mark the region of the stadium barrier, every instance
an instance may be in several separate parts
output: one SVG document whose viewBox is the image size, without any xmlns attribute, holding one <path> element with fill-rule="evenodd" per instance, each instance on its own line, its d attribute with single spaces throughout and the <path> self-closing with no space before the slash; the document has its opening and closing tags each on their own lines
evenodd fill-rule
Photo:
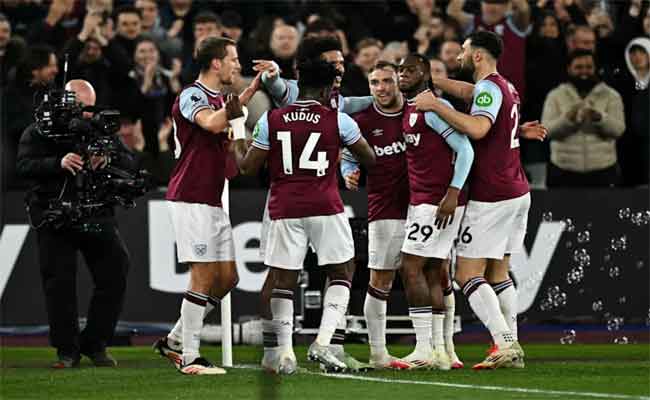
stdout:
<svg viewBox="0 0 650 400">
<path fill-rule="evenodd" d="M 555 321 L 568 322 L 603 323 L 614 318 L 613 323 L 645 323 L 648 316 L 649 295 L 647 291 L 649 234 L 648 188 L 642 189 L 533 191 L 525 249 L 512 258 L 513 276 L 519 288 L 520 313 L 530 323 Z M 187 286 L 188 276 L 186 267 L 176 264 L 173 238 L 162 191 L 140 199 L 136 209 L 118 212 L 118 221 L 132 260 L 124 309 L 120 320 L 136 322 L 171 322 L 177 318 L 181 295 Z M 23 207 L 23 193 L 9 191 L 4 200 L 5 223 L 0 229 L 0 288 L 2 312 L 0 323 L 3 327 L 46 324 L 45 305 L 40 284 L 34 233 L 30 231 Z M 258 252 L 261 219 L 266 193 L 260 190 L 232 190 L 230 194 L 230 212 L 233 228 L 240 282 L 232 294 L 232 321 L 257 314 L 258 294 L 266 274 Z M 364 263 L 359 263 L 351 304 L 351 315 L 362 315 L 367 269 Z M 350 217 L 364 218 L 367 212 L 365 192 L 343 192 L 346 211 Z M 88 304 L 92 284 L 87 271 L 81 266 L 78 282 L 80 304 Z M 398 286 L 389 301 L 389 315 L 406 315 L 405 297 Z M 466 321 L 474 318 L 465 301 L 457 301 L 457 312 Z M 319 280 L 318 271 L 310 270 L 311 285 Z"/>
</svg>

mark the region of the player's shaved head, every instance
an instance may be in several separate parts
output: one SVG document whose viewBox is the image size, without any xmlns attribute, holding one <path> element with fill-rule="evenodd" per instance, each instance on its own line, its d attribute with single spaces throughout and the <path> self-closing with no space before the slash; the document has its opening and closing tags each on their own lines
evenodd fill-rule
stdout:
<svg viewBox="0 0 650 400">
<path fill-rule="evenodd" d="M 94 106 L 96 101 L 96 96 L 95 91 L 93 87 L 89 82 L 85 80 L 76 79 L 68 82 L 65 87 L 65 90 L 71 91 L 75 93 L 77 102 L 83 103 L 83 105 L 88 106 Z"/>
<path fill-rule="evenodd" d="M 416 53 L 411 53 L 404 58 L 399 64 L 398 68 L 399 84 L 399 89 L 409 97 L 412 97 L 429 86 L 427 84 L 430 79 L 430 62 L 423 56 Z"/>
</svg>

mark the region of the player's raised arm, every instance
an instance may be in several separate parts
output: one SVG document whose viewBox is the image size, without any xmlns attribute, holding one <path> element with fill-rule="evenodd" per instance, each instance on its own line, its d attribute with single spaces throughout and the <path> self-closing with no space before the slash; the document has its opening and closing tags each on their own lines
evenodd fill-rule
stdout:
<svg viewBox="0 0 650 400">
<path fill-rule="evenodd" d="M 299 93 L 297 81 L 295 80 L 285 80 L 279 76 L 280 72 L 279 67 L 275 62 L 267 60 L 253 60 L 254 65 L 253 69 L 258 72 L 262 72 L 261 81 L 262 83 L 269 93 L 275 105 L 279 107 L 284 107 L 295 102 Z"/>
<path fill-rule="evenodd" d="M 467 82 L 445 78 L 432 78 L 432 82 L 435 87 L 452 96 L 461 99 L 467 103 L 471 103 L 474 89 L 474 84 Z"/>
<path fill-rule="evenodd" d="M 347 114 L 353 114 L 362 111 L 371 106 L 373 101 L 373 97 L 371 96 L 347 97 L 339 96 L 340 98 L 339 104 L 341 104 L 340 111 Z"/>
<path fill-rule="evenodd" d="M 256 175 L 265 162 L 270 148 L 267 112 L 265 112 L 258 121 L 253 132 L 253 141 L 250 147 L 247 148 L 244 137 L 235 141 L 235 157 L 239 170 L 242 175 Z"/>
<path fill-rule="evenodd" d="M 503 95 L 497 85 L 490 81 L 484 80 L 476 84 L 474 89 L 472 106 L 470 114 L 466 114 L 455 110 L 447 106 L 446 102 L 437 98 L 429 91 L 419 94 L 416 98 L 416 106 L 418 110 L 434 112 L 456 130 L 467 135 L 474 140 L 480 140 L 487 134 L 495 120 L 502 103 Z"/>
<path fill-rule="evenodd" d="M 365 168 L 374 167 L 376 160 L 375 153 L 362 135 L 356 122 L 351 117 L 346 114 L 338 113 L 338 119 L 339 129 L 343 145 L 349 149 L 355 159 L 359 161 Z"/>
</svg>

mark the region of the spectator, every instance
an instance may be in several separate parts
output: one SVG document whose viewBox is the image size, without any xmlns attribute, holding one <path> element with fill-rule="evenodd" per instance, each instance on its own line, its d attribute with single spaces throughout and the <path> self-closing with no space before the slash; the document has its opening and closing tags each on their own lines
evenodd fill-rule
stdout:
<svg viewBox="0 0 650 400">
<path fill-rule="evenodd" d="M 8 85 L 9 81 L 9 76 L 15 74 L 15 69 L 25 50 L 25 42 L 20 38 L 16 37 L 12 37 L 12 28 L 9 20 L 2 14 L 0 14 L 0 90 Z"/>
<path fill-rule="evenodd" d="M 650 119 L 649 115 L 650 105 L 650 39 L 646 37 L 639 37 L 630 42 L 625 51 L 625 59 L 630 78 L 624 88 L 623 97 L 626 113 L 626 132 L 619 144 L 619 154 L 625 185 L 648 185 L 649 181 L 650 159 L 649 155 L 650 147 Z"/>
<path fill-rule="evenodd" d="M 432 80 L 439 79 L 445 79 L 449 78 L 447 73 L 447 69 L 445 63 L 437 57 L 429 58 L 430 66 L 430 72 Z M 466 106 L 463 100 L 458 98 L 453 97 L 448 95 L 438 88 L 434 87 L 432 89 L 436 96 L 444 98 L 450 102 L 456 110 L 465 110 Z"/>
<path fill-rule="evenodd" d="M 171 107 L 172 100 L 180 92 L 181 86 L 179 79 L 181 68 L 180 62 L 175 60 L 173 69 L 169 71 L 162 68 L 160 64 L 160 54 L 155 42 L 151 39 L 146 38 L 139 41 L 134 52 L 134 61 L 135 67 L 128 76 L 135 81 L 138 91 L 136 95 L 139 113 L 142 121 L 142 128 L 145 140 L 145 151 L 155 155 L 159 153 L 157 134 L 161 124 Z"/>
<path fill-rule="evenodd" d="M 504 51 L 499 60 L 497 68 L 503 76 L 513 83 L 522 99 L 526 98 L 525 74 L 526 44 L 526 37 L 531 31 L 530 18 L 531 13 L 527 0 L 481 0 L 481 11 L 479 15 L 470 14 L 463 11 L 465 0 L 451 0 L 447 8 L 448 15 L 457 21 L 466 35 L 477 29 L 492 31 L 503 38 Z M 508 13 L 509 5 L 512 12 Z"/>
<path fill-rule="evenodd" d="M 152 174 L 157 185 L 164 186 L 168 183 L 174 164 L 174 156 L 169 145 L 169 141 L 173 128 L 172 120 L 169 117 L 165 118 L 158 131 L 157 138 L 159 153 L 155 155 L 144 151 L 146 143 L 142 130 L 142 125 L 140 121 L 129 115 L 121 115 L 120 128 L 118 132 L 120 139 L 124 146 L 137 156 L 141 168 L 146 170 Z"/>
<path fill-rule="evenodd" d="M 193 31 L 192 40 L 185 42 L 183 49 L 183 54 L 182 63 L 183 67 L 181 77 L 182 84 L 188 84 L 194 81 L 199 72 L 195 61 L 194 63 L 196 51 L 201 40 L 209 36 L 222 36 L 223 29 L 220 18 L 212 12 L 207 11 L 198 13 L 193 20 Z"/>
<path fill-rule="evenodd" d="M 223 30 L 224 35 L 236 42 L 240 41 L 243 31 L 243 23 L 242 18 L 237 12 L 230 10 L 222 12 Z"/>
<path fill-rule="evenodd" d="M 611 186 L 621 182 L 616 151 L 616 140 L 622 135 L 625 128 L 625 120 L 622 100 L 619 94 L 604 82 L 599 82 L 596 73 L 596 67 L 593 53 L 585 50 L 576 50 L 569 56 L 568 69 L 568 82 L 562 84 L 550 92 L 545 102 L 542 118 L 542 122 L 548 129 L 548 133 L 551 140 L 551 161 L 548 168 L 547 185 L 551 187 Z"/>
<path fill-rule="evenodd" d="M 447 73 L 450 79 L 458 79 L 460 72 L 460 65 L 458 57 L 462 49 L 460 43 L 455 41 L 445 41 L 440 48 L 440 52 L 439 57 L 446 67 Z"/>
<path fill-rule="evenodd" d="M 596 35 L 593 29 L 587 25 L 578 25 L 568 31 L 566 38 L 566 43 L 568 52 L 571 53 L 579 49 L 594 52 L 596 51 Z"/>
<path fill-rule="evenodd" d="M 113 40 L 115 43 L 124 49 L 124 54 L 130 56 L 134 53 L 136 44 L 141 37 L 142 29 L 142 18 L 140 12 L 137 8 L 130 6 L 122 6 L 116 10 L 115 14 L 116 28 L 116 34 Z"/>
<path fill-rule="evenodd" d="M 271 54 L 271 58 L 280 66 L 281 72 L 281 76 L 284 78 L 294 78 L 294 57 L 295 57 L 299 42 L 298 30 L 293 26 L 284 24 L 284 25 L 275 26 L 270 35 L 269 47 Z"/>
<path fill-rule="evenodd" d="M 422 23 L 414 34 L 414 38 L 417 42 L 417 53 L 421 54 L 428 58 L 438 54 L 440 46 L 444 40 L 444 37 L 446 26 L 445 22 L 441 14 L 434 14 L 423 23 Z"/>
<path fill-rule="evenodd" d="M 169 2 L 165 2 L 160 11 L 161 26 L 166 30 L 169 43 L 173 44 L 170 49 L 170 57 L 180 57 L 183 50 L 184 44 L 192 43 L 193 33 L 193 21 L 197 12 L 193 5 L 193 0 L 170 0 Z"/>
<path fill-rule="evenodd" d="M 41 92 L 54 81 L 58 73 L 57 59 L 53 49 L 46 45 L 31 46 L 27 53 L 17 67 L 16 80 L 8 87 L 5 98 L 12 100 L 6 102 L 5 107 L 7 117 L 4 144 L 3 168 L 8 186 L 12 187 L 21 186 L 15 175 L 16 167 L 16 158 L 19 140 L 26 127 L 33 122 L 33 112 L 35 103 L 39 105 L 41 98 L 36 94 Z"/>
<path fill-rule="evenodd" d="M 47 16 L 30 27 L 27 33 L 27 42 L 31 44 L 47 44 L 54 47 L 61 43 L 64 43 L 78 32 L 78 27 L 81 22 L 83 13 L 82 2 L 77 2 L 73 0 L 52 0 L 48 10 Z"/>
<path fill-rule="evenodd" d="M 522 108 L 523 120 L 539 120 L 541 117 L 544 101 L 549 92 L 564 80 L 566 73 L 566 67 L 557 61 L 565 59 L 566 50 L 560 26 L 560 20 L 550 11 L 538 15 L 533 28 L 533 32 L 527 42 L 526 74 L 528 97 Z M 520 138 L 521 154 L 523 165 L 528 175 L 531 186 L 535 188 L 544 188 L 546 183 L 546 173 L 550 150 L 548 141 L 542 141 Z"/>
<path fill-rule="evenodd" d="M 346 35 L 342 30 L 338 28 L 331 19 L 315 16 L 316 17 L 309 21 L 304 33 L 304 37 L 310 37 L 314 36 L 319 37 L 334 37 L 341 43 L 342 53 L 344 57 L 348 57 L 350 54 L 350 50 Z"/>
<path fill-rule="evenodd" d="M 380 55 L 379 59 L 382 60 L 388 61 L 392 63 L 397 64 L 408 54 L 408 47 L 406 42 L 400 42 L 394 41 L 388 43 L 385 47 Z"/>
<path fill-rule="evenodd" d="M 124 49 L 114 41 L 109 42 L 102 30 L 102 22 L 106 28 L 110 20 L 104 22 L 102 14 L 98 12 L 88 12 L 85 17 L 82 30 L 76 37 L 71 39 L 65 44 L 64 53 L 69 55 L 70 68 L 69 77 L 83 79 L 89 82 L 96 90 L 97 105 L 106 107 L 112 104 L 113 89 L 111 85 L 111 76 L 115 76 L 118 81 L 120 76 L 125 76 L 130 67 L 131 63 L 124 58 Z"/>
<path fill-rule="evenodd" d="M 368 72 L 375 64 L 379 58 L 383 48 L 383 43 L 377 39 L 371 38 L 365 38 L 358 42 L 356 46 L 355 64 L 362 70 L 363 74 L 367 77 Z"/>
<path fill-rule="evenodd" d="M 136 9 L 140 12 L 142 18 L 141 20 L 142 32 L 155 40 L 159 46 L 164 46 L 166 39 L 166 31 L 160 24 L 159 11 L 157 2 L 154 0 L 136 0 L 134 4 Z"/>
</svg>

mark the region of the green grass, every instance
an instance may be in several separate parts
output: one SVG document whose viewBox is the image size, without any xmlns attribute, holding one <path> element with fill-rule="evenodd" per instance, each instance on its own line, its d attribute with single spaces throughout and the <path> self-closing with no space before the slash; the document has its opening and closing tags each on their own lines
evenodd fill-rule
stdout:
<svg viewBox="0 0 650 400">
<path fill-rule="evenodd" d="M 389 399 L 393 400 L 422 399 L 565 399 L 612 398 L 612 394 L 643 398 L 650 396 L 650 357 L 648 344 L 631 345 L 529 345 L 525 347 L 527 367 L 522 370 L 471 371 L 470 366 L 484 357 L 485 346 L 458 346 L 457 350 L 467 367 L 458 371 L 385 371 L 354 375 L 372 380 L 366 381 L 345 377 L 337 379 L 320 374 L 315 366 L 305 360 L 305 347 L 295 348 L 300 364 L 309 370 L 289 377 L 273 377 L 252 368 L 233 368 L 224 376 L 184 376 L 175 371 L 170 363 L 156 355 L 148 347 L 124 347 L 110 349 L 119 362 L 119 368 L 94 368 L 87 360 L 83 360 L 81 368 L 69 370 L 52 370 L 48 368 L 54 357 L 53 349 L 5 347 L 1 349 L 0 399 L 184 399 L 265 399 L 325 399 L 329 400 L 348 399 Z M 261 351 L 257 348 L 241 346 L 234 349 L 235 364 L 258 365 Z M 348 345 L 347 350 L 360 359 L 367 359 L 368 351 L 365 345 Z M 215 361 L 220 360 L 220 348 L 204 345 L 204 354 Z M 535 393 L 485 389 L 486 386 L 502 388 L 536 389 Z M 409 352 L 410 348 L 403 346 L 391 346 L 391 351 L 399 357 Z M 408 383 L 402 381 L 434 382 L 468 386 L 464 387 Z M 561 394 L 548 391 L 566 391 L 582 393 Z M 400 382 L 381 382 L 380 379 L 400 380 Z M 586 392 L 603 394 L 589 397 Z"/>
</svg>

